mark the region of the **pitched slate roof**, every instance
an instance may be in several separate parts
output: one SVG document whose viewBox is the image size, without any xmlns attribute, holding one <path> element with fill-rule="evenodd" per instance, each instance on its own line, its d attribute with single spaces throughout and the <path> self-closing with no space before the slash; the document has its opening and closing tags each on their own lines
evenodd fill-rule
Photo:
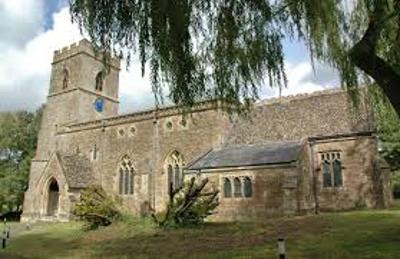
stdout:
<svg viewBox="0 0 400 259">
<path fill-rule="evenodd" d="M 72 155 L 59 155 L 60 160 L 69 188 L 86 188 L 88 185 L 93 184 L 95 180 L 92 167 L 89 159 L 80 154 L 74 154 Z"/>
<path fill-rule="evenodd" d="M 227 147 L 217 150 L 213 150 L 206 154 L 201 158 L 190 165 L 189 165 L 187 169 L 192 170 L 209 169 L 213 169 L 227 167 L 252 166 L 263 165 L 267 165 L 288 163 L 296 161 L 303 145 L 304 144 L 298 141 L 296 142 L 279 142 L 260 145 L 248 145 L 232 147 Z"/>
</svg>

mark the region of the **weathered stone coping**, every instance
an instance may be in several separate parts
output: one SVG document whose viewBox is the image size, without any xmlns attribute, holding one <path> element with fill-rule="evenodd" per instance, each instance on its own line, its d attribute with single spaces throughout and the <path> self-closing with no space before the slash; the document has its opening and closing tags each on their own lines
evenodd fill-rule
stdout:
<svg viewBox="0 0 400 259">
<path fill-rule="evenodd" d="M 78 131 L 95 129 L 104 128 L 112 126 L 116 126 L 122 124 L 131 123 L 141 121 L 152 120 L 155 122 L 157 119 L 176 115 L 183 115 L 183 110 L 176 106 L 166 106 L 168 107 L 157 108 L 153 108 L 146 110 L 132 113 L 113 116 L 102 119 L 64 125 L 59 128 L 63 128 L 57 133 L 60 134 L 69 133 Z M 219 106 L 216 101 L 205 101 L 198 104 L 192 108 L 191 112 L 194 113 L 204 111 L 217 109 Z"/>
</svg>

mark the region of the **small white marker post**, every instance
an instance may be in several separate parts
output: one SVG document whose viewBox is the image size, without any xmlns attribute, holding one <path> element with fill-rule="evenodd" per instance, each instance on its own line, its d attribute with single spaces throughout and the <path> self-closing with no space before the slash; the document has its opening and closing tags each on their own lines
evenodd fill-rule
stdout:
<svg viewBox="0 0 400 259">
<path fill-rule="evenodd" d="M 285 259 L 286 257 L 285 240 L 282 238 L 278 238 L 278 242 L 277 242 L 279 258 L 281 259 Z"/>
</svg>

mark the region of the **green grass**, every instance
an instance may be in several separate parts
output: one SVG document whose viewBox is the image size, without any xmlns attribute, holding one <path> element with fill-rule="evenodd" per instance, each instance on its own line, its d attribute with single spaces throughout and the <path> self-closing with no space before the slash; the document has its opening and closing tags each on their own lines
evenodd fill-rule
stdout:
<svg viewBox="0 0 400 259">
<path fill-rule="evenodd" d="M 164 230 L 158 229 L 153 225 L 150 219 L 136 219 L 127 217 L 123 221 L 106 228 L 88 232 L 82 231 L 82 224 L 77 222 L 65 223 L 42 223 L 35 225 L 31 231 L 25 230 L 12 239 L 6 250 L 0 253 L 0 258 L 7 256 L 14 258 L 276 258 L 276 239 L 281 236 L 285 236 L 288 254 L 288 258 L 399 258 L 400 252 L 400 201 L 396 208 L 388 210 L 366 210 L 332 214 L 312 215 L 308 216 L 276 219 L 267 219 L 263 222 L 251 223 L 209 223 L 197 228 L 175 229 Z"/>
</svg>

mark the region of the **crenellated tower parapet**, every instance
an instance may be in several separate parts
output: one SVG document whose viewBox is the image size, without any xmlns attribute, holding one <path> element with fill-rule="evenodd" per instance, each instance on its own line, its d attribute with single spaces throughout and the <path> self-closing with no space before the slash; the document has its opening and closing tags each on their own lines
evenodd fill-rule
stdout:
<svg viewBox="0 0 400 259">
<path fill-rule="evenodd" d="M 104 51 L 99 50 L 95 50 L 93 46 L 87 39 L 83 39 L 77 43 L 74 43 L 59 50 L 55 50 L 54 53 L 53 60 L 53 64 L 60 62 L 75 56 L 79 54 L 83 53 L 87 55 L 100 61 L 104 60 L 103 59 Z M 109 65 L 113 66 L 115 68 L 120 69 L 120 59 L 116 57 L 111 57 L 108 61 Z"/>
</svg>

